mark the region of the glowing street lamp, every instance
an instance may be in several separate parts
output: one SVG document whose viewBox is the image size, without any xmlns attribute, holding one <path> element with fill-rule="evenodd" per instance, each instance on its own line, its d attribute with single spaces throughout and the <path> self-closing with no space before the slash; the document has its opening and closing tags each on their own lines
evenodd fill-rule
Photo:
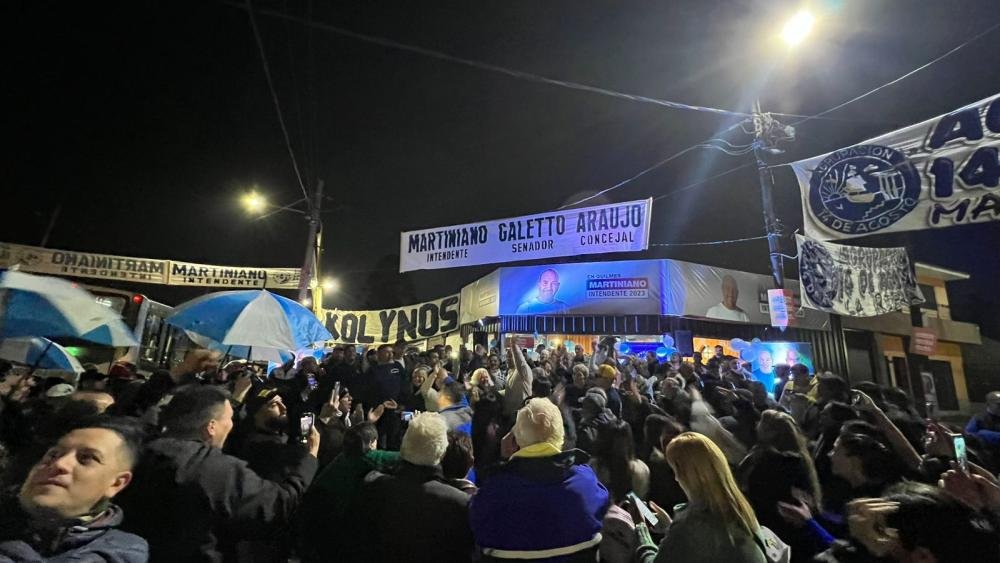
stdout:
<svg viewBox="0 0 1000 563">
<path fill-rule="evenodd" d="M 250 191 L 242 196 L 241 201 L 242 205 L 249 213 L 258 214 L 264 211 L 267 207 L 267 202 L 265 197 L 255 191 Z"/>
<path fill-rule="evenodd" d="M 789 19 L 785 24 L 782 30 L 781 35 L 782 40 L 790 47 L 794 47 L 801 43 L 810 33 L 815 22 L 814 16 L 807 10 L 803 9 L 798 12 Z"/>
<path fill-rule="evenodd" d="M 323 291 L 331 293 L 339 291 L 339 281 L 333 278 L 325 278 L 321 284 Z"/>
</svg>

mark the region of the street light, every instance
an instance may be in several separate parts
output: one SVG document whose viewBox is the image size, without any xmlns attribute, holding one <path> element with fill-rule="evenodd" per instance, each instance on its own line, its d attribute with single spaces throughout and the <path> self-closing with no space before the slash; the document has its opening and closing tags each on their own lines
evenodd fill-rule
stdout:
<svg viewBox="0 0 1000 563">
<path fill-rule="evenodd" d="M 241 202 L 243 206 L 249 213 L 258 214 L 265 210 L 268 205 L 266 198 L 255 191 L 250 191 L 243 195 L 241 199 Z"/>
<path fill-rule="evenodd" d="M 810 33 L 815 22 L 815 18 L 810 11 L 803 9 L 798 12 L 789 19 L 785 24 L 782 30 L 781 35 L 782 40 L 790 47 L 794 47 L 801 43 Z"/>
<path fill-rule="evenodd" d="M 241 196 L 241 203 L 248 212 L 257 215 L 259 220 L 278 212 L 290 211 L 306 217 L 309 222 L 309 229 L 304 263 L 301 272 L 298 300 L 304 304 L 308 302 L 317 316 L 321 316 L 322 308 L 323 289 L 318 282 L 320 257 L 322 252 L 322 233 L 320 217 L 324 182 L 320 179 L 313 194 L 285 206 L 271 205 L 264 196 L 252 190 Z M 295 208 L 305 201 L 307 207 L 305 211 Z M 312 196 L 316 201 L 309 201 Z"/>
<path fill-rule="evenodd" d="M 322 283 L 321 286 L 324 292 L 329 292 L 333 293 L 339 290 L 339 280 L 332 278 L 325 278 Z"/>
</svg>

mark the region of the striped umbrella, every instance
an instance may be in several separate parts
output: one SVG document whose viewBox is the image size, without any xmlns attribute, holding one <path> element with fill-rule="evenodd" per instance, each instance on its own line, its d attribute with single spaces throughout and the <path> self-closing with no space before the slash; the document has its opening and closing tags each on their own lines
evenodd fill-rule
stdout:
<svg viewBox="0 0 1000 563">
<path fill-rule="evenodd" d="M 272 348 L 282 350 L 296 350 L 333 338 L 330 333 L 309 310 L 293 300 L 277 295 L 265 290 L 244 290 L 211 293 L 179 305 L 171 316 L 166 319 L 169 324 L 214 340 L 223 345 Z"/>
<path fill-rule="evenodd" d="M 69 371 L 79 374 L 84 371 L 79 361 L 60 345 L 48 339 L 39 337 L 27 337 L 25 338 L 8 338 L 0 342 L 0 358 L 13 362 L 30 366 L 34 369 L 47 369 Z"/>
<path fill-rule="evenodd" d="M 131 331 L 116 312 L 98 303 L 93 295 L 64 279 L 33 275 L 17 271 L 5 271 L 0 280 L 0 338 L 21 337 L 76 338 L 103 345 L 117 347 L 137 346 L 138 342 Z"/>
</svg>

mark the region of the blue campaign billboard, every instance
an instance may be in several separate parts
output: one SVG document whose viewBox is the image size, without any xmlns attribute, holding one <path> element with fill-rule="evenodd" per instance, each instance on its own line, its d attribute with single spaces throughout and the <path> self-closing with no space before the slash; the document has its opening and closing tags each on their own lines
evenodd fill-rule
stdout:
<svg viewBox="0 0 1000 563">
<path fill-rule="evenodd" d="M 771 324 L 766 290 L 774 285 L 769 276 L 671 260 L 639 260 L 631 261 L 577 263 L 506 268 L 499 269 L 499 281 L 488 286 L 499 288 L 499 306 L 497 312 L 476 310 L 479 318 L 488 313 L 506 315 L 557 315 L 580 314 L 623 315 L 668 315 L 704 318 L 727 322 L 766 325 Z M 824 312 L 797 307 L 791 314 L 796 326 L 811 328 L 827 328 L 829 316 Z M 471 289 L 462 304 L 483 302 L 482 296 L 491 292 Z M 788 287 L 797 295 L 797 283 L 790 281 Z"/>
<path fill-rule="evenodd" d="M 580 263 L 507 268 L 500 271 L 500 314 L 511 315 L 616 314 L 672 314 L 663 298 L 664 272 L 661 261 L 635 261 Z"/>
</svg>

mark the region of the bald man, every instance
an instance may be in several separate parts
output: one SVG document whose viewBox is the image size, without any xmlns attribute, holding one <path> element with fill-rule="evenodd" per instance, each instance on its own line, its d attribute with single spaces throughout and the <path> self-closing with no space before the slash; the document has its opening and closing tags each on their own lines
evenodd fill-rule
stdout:
<svg viewBox="0 0 1000 563">
<path fill-rule="evenodd" d="M 568 308 L 566 303 L 557 299 L 556 294 L 560 286 L 559 276 L 556 270 L 550 268 L 542 271 L 537 284 L 537 292 L 535 296 L 521 303 L 516 310 L 517 315 L 528 315 L 565 314 Z"/>
<path fill-rule="evenodd" d="M 721 289 L 722 301 L 718 304 L 708 309 L 705 316 L 709 318 L 738 322 L 749 323 L 750 320 L 746 312 L 738 306 L 739 289 L 736 281 L 732 276 L 727 274 L 722 279 Z"/>
</svg>

